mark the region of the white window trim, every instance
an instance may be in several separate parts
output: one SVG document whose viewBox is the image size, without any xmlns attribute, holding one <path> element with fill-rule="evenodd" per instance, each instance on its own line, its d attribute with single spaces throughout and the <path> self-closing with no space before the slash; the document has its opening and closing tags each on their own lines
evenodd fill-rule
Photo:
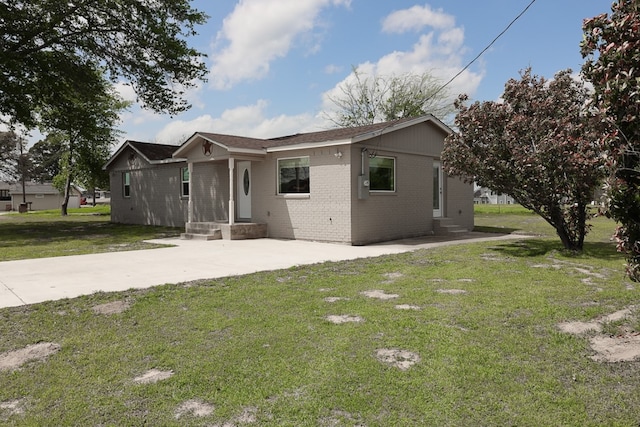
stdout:
<svg viewBox="0 0 640 427">
<path fill-rule="evenodd" d="M 279 196 L 284 196 L 288 198 L 308 198 L 310 194 L 311 185 L 310 181 L 311 173 L 310 160 L 310 156 L 296 156 L 292 157 L 277 158 L 276 162 L 276 181 L 276 194 Z M 280 167 L 280 161 L 287 160 L 291 160 L 294 159 L 307 159 L 309 171 L 309 192 L 292 193 L 282 192 L 280 191 L 281 185 L 280 178 L 281 180 Z"/>
<path fill-rule="evenodd" d="M 123 198 L 131 198 L 131 173 L 130 171 L 126 171 L 122 173 L 122 185 L 123 183 L 122 190 L 122 194 Z M 128 176 L 129 178 L 129 182 L 127 185 L 125 177 Z M 127 196 L 126 191 L 126 190 L 125 190 L 128 186 L 129 191 Z"/>
<path fill-rule="evenodd" d="M 392 159 L 393 161 L 393 190 L 378 190 L 370 189 L 371 194 L 372 193 L 387 194 L 395 194 L 397 191 L 397 158 L 392 156 L 376 156 L 376 158 L 387 159 Z"/>
<path fill-rule="evenodd" d="M 187 185 L 187 193 L 189 190 L 189 183 L 191 178 L 188 167 L 181 167 L 180 170 L 180 197 L 183 198 L 189 198 L 189 193 L 185 194 L 184 192 L 185 186 L 185 182 Z M 184 178 L 184 174 L 185 168 L 188 174 L 189 172 L 189 180 L 185 181 Z"/>
</svg>

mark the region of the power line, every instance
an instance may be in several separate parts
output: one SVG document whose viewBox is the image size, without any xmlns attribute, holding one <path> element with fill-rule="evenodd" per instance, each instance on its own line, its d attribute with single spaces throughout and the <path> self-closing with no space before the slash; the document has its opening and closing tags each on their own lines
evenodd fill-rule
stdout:
<svg viewBox="0 0 640 427">
<path fill-rule="evenodd" d="M 465 71 L 477 60 L 503 35 L 507 32 L 514 23 L 527 12 L 530 7 L 534 4 L 536 0 L 532 0 L 510 23 L 506 26 L 504 30 L 497 35 L 485 48 L 464 67 L 455 75 L 435 92 L 431 97 L 434 97 L 451 83 Z"/>
</svg>

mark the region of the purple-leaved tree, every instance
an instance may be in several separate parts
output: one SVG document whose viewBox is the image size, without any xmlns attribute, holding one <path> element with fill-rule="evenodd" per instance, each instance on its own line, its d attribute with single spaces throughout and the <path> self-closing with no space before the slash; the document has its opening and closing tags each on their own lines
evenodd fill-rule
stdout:
<svg viewBox="0 0 640 427">
<path fill-rule="evenodd" d="M 565 249 L 581 252 L 588 229 L 589 206 L 603 178 L 600 133 L 601 120 L 585 107 L 589 94 L 582 83 L 571 77 L 571 70 L 560 71 L 551 81 L 532 75 L 530 68 L 521 73 L 521 80 L 510 79 L 506 84 L 501 102 L 476 102 L 466 107 L 467 96 L 463 95 L 456 101 L 457 115 L 455 121 L 457 131 L 446 139 L 442 160 L 447 173 L 512 196 L 517 202 L 538 214 L 554 227 Z"/>
</svg>

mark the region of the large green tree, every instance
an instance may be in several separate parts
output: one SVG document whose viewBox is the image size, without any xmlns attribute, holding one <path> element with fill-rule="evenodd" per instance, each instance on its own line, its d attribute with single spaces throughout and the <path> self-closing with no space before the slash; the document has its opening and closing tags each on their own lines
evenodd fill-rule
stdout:
<svg viewBox="0 0 640 427">
<path fill-rule="evenodd" d="M 20 177 L 19 165 L 21 152 L 25 146 L 25 141 L 13 131 L 7 131 L 3 132 L 0 132 L 0 180 L 14 181 Z"/>
<path fill-rule="evenodd" d="M 61 134 L 53 133 L 49 133 L 45 138 L 35 143 L 29 150 L 29 154 L 32 166 L 30 173 L 30 177 L 34 180 L 40 182 L 49 182 L 53 180 L 55 176 L 60 173 L 60 162 L 65 149 L 64 139 Z"/>
<path fill-rule="evenodd" d="M 352 71 L 352 77 L 341 85 L 336 95 L 331 95 L 327 98 L 335 107 L 335 111 L 326 113 L 327 118 L 336 125 L 342 127 L 353 127 L 410 117 L 417 117 L 430 113 L 444 121 L 455 111 L 448 92 L 437 78 L 427 71 L 421 74 L 408 73 L 399 75 L 368 75 L 354 67 Z"/>
<path fill-rule="evenodd" d="M 82 81 L 62 78 L 56 83 L 58 89 L 43 97 L 45 101 L 39 112 L 42 130 L 53 133 L 61 145 L 60 173 L 53 179 L 64 193 L 64 198 L 61 208 L 62 215 L 66 215 L 70 191 L 72 183 L 83 184 L 92 188 L 103 179 L 102 166 L 108 157 L 110 150 L 120 133 L 116 127 L 119 122 L 119 113 L 128 106 L 115 92 L 101 70 L 94 69 L 92 73 L 87 73 Z M 80 66 L 83 71 L 91 66 L 89 62 Z M 70 67 L 69 72 L 74 73 L 76 67 Z"/>
<path fill-rule="evenodd" d="M 603 14 L 584 21 L 584 38 L 581 48 L 582 54 L 587 59 L 583 67 L 583 74 L 592 82 L 594 89 L 593 102 L 612 123 L 606 139 L 607 164 L 609 175 L 607 188 L 608 214 L 621 224 L 616 231 L 618 249 L 626 254 L 628 276 L 635 281 L 640 281 L 640 0 L 620 0 L 612 4 L 612 11 L 611 15 Z"/>
<path fill-rule="evenodd" d="M 196 84 L 198 79 L 204 79 L 207 69 L 202 60 L 204 55 L 187 45 L 186 39 L 196 33 L 195 28 L 206 21 L 206 15 L 190 6 L 190 0 L 81 0 L 71 1 L 49 0 L 0 0 L 0 110 L 9 122 L 23 124 L 30 129 L 39 124 L 39 109 L 46 106 L 48 96 L 60 89 L 59 78 L 67 80 L 81 79 L 99 66 L 104 68 L 112 81 L 121 78 L 131 84 L 143 105 L 158 112 L 175 114 L 190 107 L 183 98 L 184 90 Z M 65 74 L 71 67 L 75 74 Z"/>
<path fill-rule="evenodd" d="M 565 248 L 571 250 L 582 250 L 587 229 L 588 206 L 603 179 L 602 160 L 600 153 L 600 120 L 585 107 L 589 96 L 584 84 L 573 79 L 570 70 L 559 72 L 552 81 L 534 76 L 528 68 L 522 74 L 520 80 L 511 79 L 506 83 L 502 102 L 476 102 L 469 106 L 465 106 L 466 97 L 462 96 L 457 103 L 458 113 L 455 120 L 457 131 L 446 139 L 442 158 L 445 170 L 450 175 L 462 176 L 469 182 L 474 181 L 493 190 L 511 195 L 517 202 L 534 211 L 554 227 Z"/>
</svg>

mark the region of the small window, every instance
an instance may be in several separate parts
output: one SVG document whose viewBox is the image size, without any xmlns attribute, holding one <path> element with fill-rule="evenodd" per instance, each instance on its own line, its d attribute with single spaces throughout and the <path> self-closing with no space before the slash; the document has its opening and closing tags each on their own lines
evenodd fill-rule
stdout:
<svg viewBox="0 0 640 427">
<path fill-rule="evenodd" d="M 123 197 L 128 198 L 130 197 L 130 172 L 124 172 L 123 175 Z"/>
<path fill-rule="evenodd" d="M 190 178 L 189 173 L 189 169 L 188 167 L 184 167 L 182 168 L 181 169 L 181 196 L 184 197 L 188 197 L 189 195 L 189 180 Z"/>
<path fill-rule="evenodd" d="M 384 157 L 376 156 L 378 157 L 371 158 L 369 162 L 370 188 L 371 191 L 380 191 L 395 192 L 395 158 L 389 157 Z"/>
<path fill-rule="evenodd" d="M 4 201 L 8 201 L 11 200 L 11 197 L 9 193 L 9 190 L 5 189 L 1 190 L 0 191 L 0 200 Z"/>
<path fill-rule="evenodd" d="M 309 157 L 301 157 L 299 158 L 278 159 L 278 194 L 308 194 L 310 191 L 309 164 Z"/>
</svg>

